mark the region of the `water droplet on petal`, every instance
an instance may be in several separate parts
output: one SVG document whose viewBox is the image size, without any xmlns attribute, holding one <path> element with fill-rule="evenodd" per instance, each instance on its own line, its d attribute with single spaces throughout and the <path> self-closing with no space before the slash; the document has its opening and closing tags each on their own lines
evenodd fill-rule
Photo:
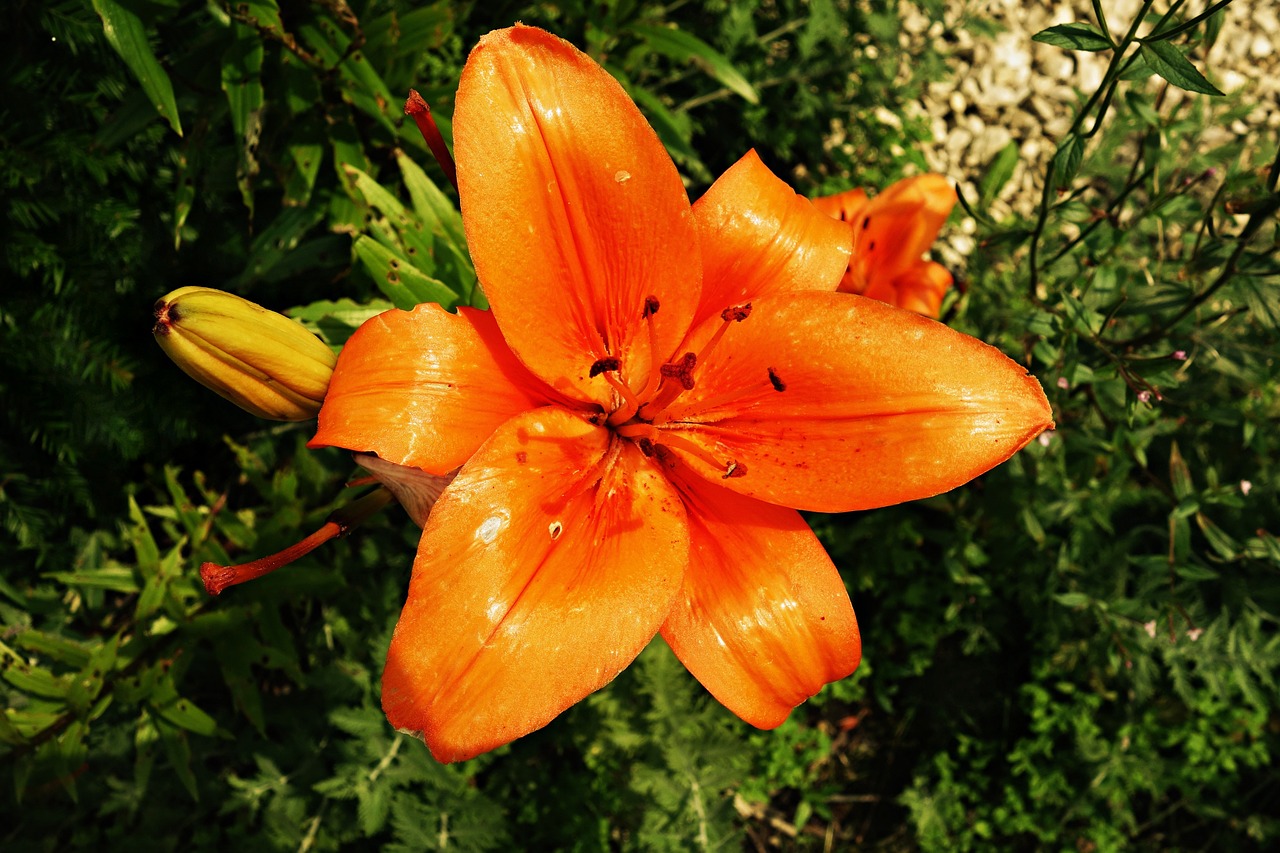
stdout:
<svg viewBox="0 0 1280 853">
<path fill-rule="evenodd" d="M 620 170 L 615 173 L 614 179 L 619 183 L 623 183 L 631 178 L 631 174 L 624 170 Z"/>
</svg>

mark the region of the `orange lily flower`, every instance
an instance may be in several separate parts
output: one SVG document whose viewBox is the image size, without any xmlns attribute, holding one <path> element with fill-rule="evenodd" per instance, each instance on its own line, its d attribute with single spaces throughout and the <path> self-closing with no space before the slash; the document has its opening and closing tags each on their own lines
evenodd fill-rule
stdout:
<svg viewBox="0 0 1280 853">
<path fill-rule="evenodd" d="M 943 299 L 953 280 L 952 274 L 937 262 L 922 260 L 957 201 L 956 189 L 941 175 L 929 174 L 900 180 L 870 200 L 865 191 L 858 189 L 812 200 L 818 209 L 849 224 L 852 230 L 852 256 L 840 287 L 842 291 L 859 294 L 934 318 L 939 317 Z"/>
<path fill-rule="evenodd" d="M 383 705 L 391 724 L 421 736 L 439 761 L 463 760 L 537 729 L 618 675 L 658 632 L 715 698 L 756 727 L 777 727 L 797 704 L 857 668 L 862 647 L 842 578 L 797 510 L 864 510 L 952 489 L 1009 457 L 1051 423 L 1049 407 L 1037 381 L 995 349 L 933 322 L 876 302 L 834 292 L 850 252 L 845 229 L 798 196 L 749 152 L 692 209 L 670 156 L 620 86 L 585 54 L 542 30 L 519 26 L 483 37 L 463 68 L 454 117 L 458 185 L 466 234 L 491 310 L 447 312 L 433 303 L 383 314 L 362 325 L 341 352 L 312 445 L 345 447 L 440 476 L 460 467 L 427 520 L 383 679 Z"/>
</svg>

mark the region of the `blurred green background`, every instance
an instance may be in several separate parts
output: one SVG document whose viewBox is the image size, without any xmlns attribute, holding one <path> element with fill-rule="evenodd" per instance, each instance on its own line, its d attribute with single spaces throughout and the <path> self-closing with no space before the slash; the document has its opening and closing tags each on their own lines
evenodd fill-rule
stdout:
<svg viewBox="0 0 1280 853">
<path fill-rule="evenodd" d="M 773 0 L 718 2 L 484 3 L 69 0 L 13 5 L 4 42 L 0 166 L 5 188 L 0 333 L 0 697 L 0 843 L 6 850 L 87 848 L 406 849 L 1268 849 L 1280 836 L 1280 633 L 1277 334 L 1280 322 L 1275 133 L 1213 133 L 1253 114 L 1260 95 L 1246 86 L 1219 97 L 1210 58 L 1226 4 L 1143 2 L 1133 31 L 1089 17 L 1040 37 L 1041 49 L 1099 57 L 1100 82 L 1068 98 L 1048 156 L 1029 162 L 1015 139 L 955 179 L 972 188 L 951 224 L 966 252 L 943 319 L 1027 364 L 1047 389 L 1059 427 L 1000 468 L 947 495 L 905 506 L 811 520 L 849 585 L 865 642 L 862 668 L 798 709 L 777 732 L 755 732 L 711 700 L 658 640 L 617 680 L 539 732 L 471 762 L 445 767 L 384 722 L 377 697 L 382 661 L 406 589 L 418 531 L 398 509 L 277 574 L 210 600 L 198 583 L 199 562 L 247 560 L 284 547 L 320 525 L 356 469 L 343 453 L 305 451 L 310 425 L 264 425 L 186 379 L 149 339 L 151 303 L 182 284 L 224 288 L 300 318 L 336 347 L 364 317 L 393 305 L 472 300 L 474 283 L 448 186 L 401 107 L 410 85 L 424 93 L 446 133 L 460 64 L 480 34 L 518 20 L 548 28 L 588 51 L 625 84 L 672 153 L 694 197 L 750 147 L 807 196 L 886 183 L 923 170 L 935 125 L 918 105 L 954 72 L 955 45 L 1000 36 L 1000 27 L 963 4 Z M 1009 204 L 1011 177 L 1033 171 L 1029 205 Z"/>
</svg>

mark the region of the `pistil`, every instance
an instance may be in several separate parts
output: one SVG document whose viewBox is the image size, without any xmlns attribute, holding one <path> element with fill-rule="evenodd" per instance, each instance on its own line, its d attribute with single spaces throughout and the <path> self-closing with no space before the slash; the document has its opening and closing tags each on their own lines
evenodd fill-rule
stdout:
<svg viewBox="0 0 1280 853">
<path fill-rule="evenodd" d="M 439 129 L 431 115 L 429 105 L 416 90 L 411 89 L 404 107 L 405 114 L 413 118 L 430 150 L 452 185 L 457 191 L 456 165 Z"/>
<path fill-rule="evenodd" d="M 297 543 L 277 553 L 248 563 L 232 566 L 224 566 L 211 562 L 201 564 L 200 573 L 207 592 L 216 596 L 229 587 L 262 577 L 299 559 L 326 542 L 345 534 L 392 501 L 392 494 L 386 488 L 379 488 L 332 513 L 321 528 Z"/>
</svg>

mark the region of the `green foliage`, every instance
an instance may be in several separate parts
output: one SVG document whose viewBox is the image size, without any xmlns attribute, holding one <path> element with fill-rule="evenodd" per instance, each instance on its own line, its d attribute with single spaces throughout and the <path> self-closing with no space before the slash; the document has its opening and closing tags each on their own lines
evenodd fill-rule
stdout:
<svg viewBox="0 0 1280 853">
<path fill-rule="evenodd" d="M 290 312 L 336 347 L 373 313 L 422 301 L 482 305 L 451 188 L 400 107 L 411 85 L 426 96 L 447 139 L 453 89 L 466 51 L 482 32 L 518 20 L 547 27 L 587 49 L 625 83 L 697 192 L 751 147 L 808 193 L 887 183 L 914 165 L 924 126 L 894 116 L 946 67 L 936 50 L 899 62 L 897 6 L 834 0 L 649 5 L 636 3 L 204 3 L 65 0 L 19 7 L 4 71 L 11 99 L 0 156 L 6 191 L 0 427 L 0 558 L 0 758 L 7 844 L 21 849 L 231 847 L 258 849 L 844 849 L 1249 849 L 1277 841 L 1280 516 L 1274 424 L 1279 416 L 1276 151 L 1208 133 L 1250 111 L 1247 100 L 1215 97 L 1206 56 L 1223 3 L 1186 18 L 1146 16 L 1126 35 L 1100 21 L 1053 26 L 1038 41 L 1114 58 L 1059 145 L 1035 219 L 990 222 L 984 211 L 1016 170 L 1016 144 L 997 155 L 975 201 L 979 244 L 947 320 L 1025 362 L 1048 390 L 1059 428 L 974 484 L 934 499 L 872 512 L 810 519 L 850 585 L 866 646 L 859 673 L 824 690 L 774 732 L 754 731 L 714 703 L 658 640 L 618 679 L 543 730 L 469 763 L 439 766 L 420 743 L 388 727 L 379 707 L 380 670 L 407 584 L 418 532 L 395 510 L 280 572 L 211 599 L 198 584 L 197 565 L 250 559 L 288 546 L 351 500 L 341 486 L 355 471 L 343 454 L 305 450 L 305 430 L 263 427 L 180 376 L 147 339 L 149 304 L 184 283 L 224 287 Z"/>
</svg>

